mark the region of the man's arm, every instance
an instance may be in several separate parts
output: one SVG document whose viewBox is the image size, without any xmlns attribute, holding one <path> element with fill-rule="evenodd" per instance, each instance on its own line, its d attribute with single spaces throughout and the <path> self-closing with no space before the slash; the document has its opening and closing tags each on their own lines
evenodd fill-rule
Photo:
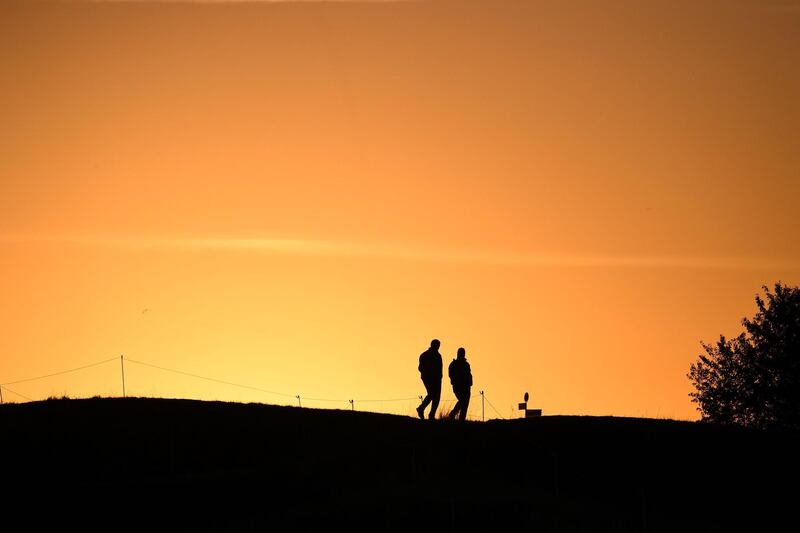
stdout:
<svg viewBox="0 0 800 533">
<path fill-rule="evenodd" d="M 427 352 L 423 352 L 420 356 L 419 358 L 419 362 L 418 369 L 420 373 L 424 375 L 426 370 L 427 364 L 426 357 L 425 357 Z"/>
</svg>

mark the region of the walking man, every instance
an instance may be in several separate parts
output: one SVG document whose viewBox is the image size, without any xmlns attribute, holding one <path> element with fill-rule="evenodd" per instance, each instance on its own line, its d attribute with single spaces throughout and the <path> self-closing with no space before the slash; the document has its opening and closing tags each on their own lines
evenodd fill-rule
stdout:
<svg viewBox="0 0 800 533">
<path fill-rule="evenodd" d="M 449 416 L 452 419 L 464 420 L 466 416 L 471 394 L 472 379 L 471 368 L 465 357 L 465 349 L 462 347 L 457 350 L 457 358 L 452 361 L 449 366 L 448 371 L 454 393 L 458 401 L 451 412 Z"/>
<path fill-rule="evenodd" d="M 417 409 L 417 412 L 420 419 L 424 419 L 424 411 L 428 404 L 432 404 L 429 414 L 429 419 L 434 419 L 440 400 L 441 392 L 442 368 L 442 359 L 438 350 L 441 342 L 437 339 L 433 339 L 428 349 L 420 355 L 418 368 L 427 393 L 424 399 Z"/>
</svg>

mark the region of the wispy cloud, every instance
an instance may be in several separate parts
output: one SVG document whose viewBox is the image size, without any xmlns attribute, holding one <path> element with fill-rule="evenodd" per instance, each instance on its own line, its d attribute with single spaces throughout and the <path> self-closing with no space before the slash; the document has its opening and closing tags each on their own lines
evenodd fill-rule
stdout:
<svg viewBox="0 0 800 533">
<path fill-rule="evenodd" d="M 247 4 L 254 3 L 267 4 L 290 3 L 301 3 L 305 4 L 320 3 L 398 3 L 419 2 L 425 0 L 62 0 L 63 2 L 86 3 L 159 3 L 182 4 Z"/>
<path fill-rule="evenodd" d="M 404 260 L 422 262 L 509 266 L 552 267 L 599 267 L 746 270 L 781 269 L 800 270 L 800 260 L 726 256 L 630 255 L 568 254 L 456 249 L 427 246 L 328 240 L 273 238 L 183 237 L 121 236 L 112 235 L 6 235 L 0 236 L 0 244 L 52 244 L 97 247 L 135 251 L 213 252 L 218 251 L 321 257 L 346 257 Z"/>
</svg>

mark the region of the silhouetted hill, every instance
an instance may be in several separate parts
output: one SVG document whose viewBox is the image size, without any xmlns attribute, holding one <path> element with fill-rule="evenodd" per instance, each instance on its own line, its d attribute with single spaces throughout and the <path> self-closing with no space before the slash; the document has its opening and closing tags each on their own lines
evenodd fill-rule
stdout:
<svg viewBox="0 0 800 533">
<path fill-rule="evenodd" d="M 117 530 L 317 531 L 343 527 L 347 530 L 404 531 L 422 530 L 639 531 L 695 531 L 778 530 L 796 496 L 798 435 L 661 420 L 565 416 L 481 423 L 433 422 L 391 415 L 232 403 L 130 398 L 126 399 L 57 400 L 0 407 L 0 481 L 14 496 L 4 498 L 3 520 L 19 512 L 31 530 L 46 527 Z M 24 503 L 34 503 L 39 511 L 29 514 L 22 511 Z"/>
</svg>

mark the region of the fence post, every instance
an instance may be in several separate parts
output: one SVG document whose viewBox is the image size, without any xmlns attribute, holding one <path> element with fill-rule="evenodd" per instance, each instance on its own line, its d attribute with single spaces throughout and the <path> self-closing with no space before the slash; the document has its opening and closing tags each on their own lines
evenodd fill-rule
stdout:
<svg viewBox="0 0 800 533">
<path fill-rule="evenodd" d="M 352 399 L 350 399 L 349 402 L 351 406 L 351 411 L 354 411 L 354 400 Z"/>
<path fill-rule="evenodd" d="M 301 401 L 300 395 L 296 395 L 296 397 L 298 401 L 298 406 L 302 408 Z"/>
<path fill-rule="evenodd" d="M 482 403 L 482 421 L 485 422 L 485 415 L 484 396 L 484 392 L 482 389 L 480 392 Z"/>
<path fill-rule="evenodd" d="M 120 355 L 121 368 L 122 382 L 123 394 L 123 398 L 127 397 L 126 396 L 125 380 L 124 369 L 124 356 Z"/>
<path fill-rule="evenodd" d="M 3 403 L 2 386 L 0 386 L 0 405 L 4 404 Z"/>
</svg>

